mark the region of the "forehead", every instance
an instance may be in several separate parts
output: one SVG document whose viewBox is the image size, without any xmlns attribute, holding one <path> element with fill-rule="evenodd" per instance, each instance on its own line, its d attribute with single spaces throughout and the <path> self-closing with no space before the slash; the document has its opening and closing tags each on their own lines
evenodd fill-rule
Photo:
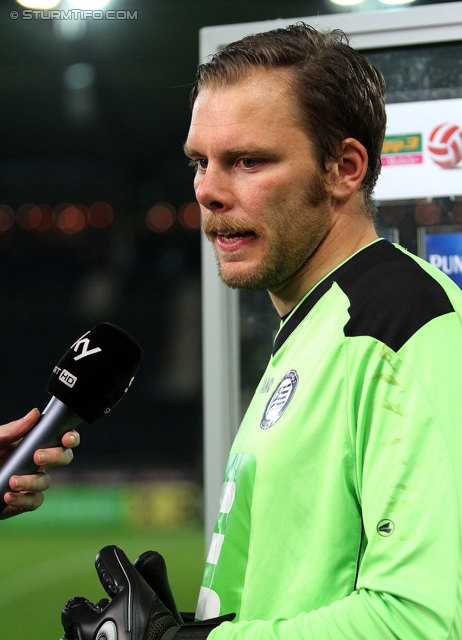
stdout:
<svg viewBox="0 0 462 640">
<path fill-rule="evenodd" d="M 230 85 L 213 85 L 202 88 L 197 97 L 193 109 L 191 124 L 185 148 L 186 152 L 196 149 L 197 145 L 217 141 L 226 144 L 231 142 L 237 147 L 246 142 L 250 144 L 267 139 L 272 140 L 282 136 L 307 137 L 300 124 L 301 118 L 297 101 L 289 82 L 290 78 L 288 70 L 256 70 L 241 80 Z"/>
</svg>

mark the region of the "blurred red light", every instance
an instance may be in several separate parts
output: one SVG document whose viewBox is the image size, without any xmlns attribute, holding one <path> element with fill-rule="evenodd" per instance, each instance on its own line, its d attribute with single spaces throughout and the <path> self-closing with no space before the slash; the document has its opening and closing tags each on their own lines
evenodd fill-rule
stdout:
<svg viewBox="0 0 462 640">
<path fill-rule="evenodd" d="M 32 228 L 29 218 L 29 214 L 32 209 L 34 209 L 35 205 L 31 203 L 25 203 L 18 208 L 16 214 L 16 222 L 19 227 L 25 230 L 31 230 Z"/>
<path fill-rule="evenodd" d="M 49 206 L 44 204 L 32 207 L 27 213 L 27 221 L 29 229 L 41 232 L 49 230 L 53 226 L 55 219 L 55 214 L 53 209 Z"/>
<path fill-rule="evenodd" d="M 38 228 L 39 231 L 45 231 L 49 229 L 54 225 L 56 218 L 55 213 L 52 207 L 46 204 L 38 205 L 42 215 L 39 227 Z"/>
<path fill-rule="evenodd" d="M 29 229 L 38 229 L 41 221 L 42 215 L 40 208 L 37 206 L 33 206 L 27 213 L 27 221 Z"/>
<path fill-rule="evenodd" d="M 0 234 L 8 230 L 13 226 L 15 219 L 15 214 L 12 208 L 5 204 L 0 204 Z"/>
<path fill-rule="evenodd" d="M 153 232 L 161 233 L 166 231 L 171 228 L 175 220 L 175 208 L 169 203 L 161 202 L 150 208 L 145 217 L 146 226 Z"/>
<path fill-rule="evenodd" d="M 84 217 L 85 221 L 85 226 L 88 224 L 89 220 L 89 210 L 87 206 L 82 203 L 74 203 L 73 206 L 74 207 L 81 211 Z"/>
<path fill-rule="evenodd" d="M 200 228 L 201 224 L 201 214 L 199 204 L 196 202 L 189 202 L 182 205 L 179 210 L 178 214 L 179 218 L 179 222 L 182 227 L 191 230 L 195 230 Z"/>
<path fill-rule="evenodd" d="M 440 219 L 442 211 L 439 205 L 433 201 L 428 202 L 419 202 L 416 206 L 414 211 L 414 215 L 415 219 L 419 224 L 426 225 L 432 225 L 437 223 Z"/>
<path fill-rule="evenodd" d="M 99 201 L 92 204 L 89 208 L 89 221 L 92 226 L 96 228 L 104 228 L 108 226 L 113 222 L 114 216 L 114 212 L 112 206 L 108 203 L 103 201 Z"/>
<path fill-rule="evenodd" d="M 57 220 L 57 225 L 64 233 L 71 234 L 79 233 L 87 224 L 87 219 L 82 209 L 85 205 L 76 205 L 70 205 L 60 211 Z"/>
</svg>

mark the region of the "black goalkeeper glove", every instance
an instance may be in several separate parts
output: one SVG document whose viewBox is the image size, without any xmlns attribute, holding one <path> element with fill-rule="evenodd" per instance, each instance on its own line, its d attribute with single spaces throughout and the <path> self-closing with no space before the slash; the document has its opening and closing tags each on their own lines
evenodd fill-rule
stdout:
<svg viewBox="0 0 462 640">
<path fill-rule="evenodd" d="M 183 618 L 177 608 L 175 601 L 169 582 L 165 560 L 161 554 L 155 551 L 146 551 L 138 557 L 134 563 L 135 567 L 158 597 L 169 610 L 180 625 L 184 622 Z"/>
<path fill-rule="evenodd" d="M 197 623 L 179 625 L 172 613 L 164 605 L 121 549 L 112 545 L 104 548 L 97 554 L 95 565 L 101 584 L 112 600 L 105 598 L 94 604 L 81 596 L 68 601 L 62 612 L 62 622 L 65 634 L 61 640 L 174 640 L 204 640 L 213 629 L 223 622 L 233 620 L 234 614 Z"/>
</svg>

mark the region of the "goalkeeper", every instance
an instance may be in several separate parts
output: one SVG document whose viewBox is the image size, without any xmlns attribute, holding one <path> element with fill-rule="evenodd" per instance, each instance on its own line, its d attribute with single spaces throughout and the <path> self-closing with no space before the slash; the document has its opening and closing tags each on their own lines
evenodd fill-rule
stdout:
<svg viewBox="0 0 462 640">
<path fill-rule="evenodd" d="M 230 287 L 267 291 L 282 320 L 266 370 L 233 443 L 224 480 L 221 503 L 196 610 L 196 623 L 181 624 L 164 606 L 155 581 L 144 582 L 126 562 L 117 573 L 103 557 L 111 600 L 94 605 L 71 602 L 62 615 L 67 639 L 165 640 L 206 637 L 216 640 L 462 640 L 462 394 L 460 388 L 462 353 L 462 291 L 442 272 L 402 248 L 376 236 L 373 191 L 381 166 L 381 152 L 386 124 L 384 77 L 370 62 L 351 47 L 342 32 L 320 32 L 302 23 L 291 27 L 248 37 L 219 50 L 199 71 L 185 151 L 196 168 L 194 186 L 203 217 L 203 230 L 214 247 L 222 280 Z"/>
</svg>

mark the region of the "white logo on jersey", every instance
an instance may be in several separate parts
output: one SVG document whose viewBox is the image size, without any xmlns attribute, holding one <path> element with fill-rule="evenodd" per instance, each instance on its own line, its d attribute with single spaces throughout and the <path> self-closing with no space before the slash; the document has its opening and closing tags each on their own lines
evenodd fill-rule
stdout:
<svg viewBox="0 0 462 640">
<path fill-rule="evenodd" d="M 263 429 L 267 429 L 273 426 L 285 411 L 295 392 L 298 382 L 298 376 L 296 370 L 290 370 L 285 375 L 277 387 L 267 404 L 261 421 L 260 426 Z"/>
</svg>

